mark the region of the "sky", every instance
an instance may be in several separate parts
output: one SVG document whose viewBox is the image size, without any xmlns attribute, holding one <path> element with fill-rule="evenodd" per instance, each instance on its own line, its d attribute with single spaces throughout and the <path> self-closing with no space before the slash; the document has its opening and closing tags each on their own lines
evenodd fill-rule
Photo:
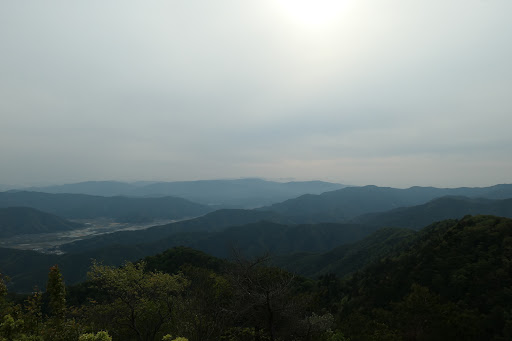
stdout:
<svg viewBox="0 0 512 341">
<path fill-rule="evenodd" d="M 322 180 L 354 185 L 460 187 L 512 183 L 512 0 L 337 0 L 257 0 L 175 0 L 0 1 L 0 182 L 3 186 L 57 184 L 94 180 L 155 180 L 164 181 L 258 177 L 267 179 Z"/>
</svg>

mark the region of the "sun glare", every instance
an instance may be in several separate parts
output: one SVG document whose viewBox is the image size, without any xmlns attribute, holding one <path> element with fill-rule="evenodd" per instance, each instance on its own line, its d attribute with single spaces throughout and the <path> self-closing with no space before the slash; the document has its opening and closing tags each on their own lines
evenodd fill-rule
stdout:
<svg viewBox="0 0 512 341">
<path fill-rule="evenodd" d="M 320 26 L 325 26 L 331 23 L 339 16 L 347 0 L 277 0 L 277 2 L 282 8 L 287 16 L 291 17 L 294 20 L 304 25 L 317 27 Z"/>
</svg>

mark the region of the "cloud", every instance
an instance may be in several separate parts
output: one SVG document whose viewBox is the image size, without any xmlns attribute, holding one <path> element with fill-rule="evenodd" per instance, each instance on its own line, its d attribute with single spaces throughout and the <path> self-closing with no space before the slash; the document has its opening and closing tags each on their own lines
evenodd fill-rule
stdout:
<svg viewBox="0 0 512 341">
<path fill-rule="evenodd" d="M 508 131 L 511 124 L 512 46 L 508 43 L 512 25 L 508 17 L 512 4 L 506 1 L 445 1 L 413 2 L 402 0 L 382 1 L 346 1 L 326 25 L 302 19 L 272 1 L 247 2 L 194 0 L 183 2 L 156 1 L 149 3 L 112 1 L 73 3 L 66 1 L 29 1 L 4 3 L 0 12 L 0 43 L 4 49 L 0 59 L 0 152 L 2 156 L 0 183 L 102 179 L 150 179 L 173 180 L 254 176 L 274 178 L 316 178 L 357 183 L 419 182 L 434 184 L 460 180 L 455 171 L 421 173 L 420 169 L 464 169 L 470 163 L 473 172 L 465 172 L 467 185 L 487 184 L 490 178 L 504 182 L 511 165 L 512 139 Z"/>
</svg>

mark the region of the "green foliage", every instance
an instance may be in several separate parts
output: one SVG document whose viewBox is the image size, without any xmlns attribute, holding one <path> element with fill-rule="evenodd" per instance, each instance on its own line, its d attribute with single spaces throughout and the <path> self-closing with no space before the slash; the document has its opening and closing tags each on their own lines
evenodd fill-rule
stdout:
<svg viewBox="0 0 512 341">
<path fill-rule="evenodd" d="M 7 287 L 5 283 L 4 277 L 0 272 L 0 317 L 5 307 L 5 297 L 7 294 Z"/>
<path fill-rule="evenodd" d="M 145 258 L 146 266 L 147 270 L 154 270 L 169 273 L 175 273 L 180 271 L 186 266 L 201 267 L 201 268 L 213 270 L 218 272 L 225 263 L 225 262 L 215 257 L 213 257 L 203 252 L 186 247 L 175 247 L 153 256 L 149 256 Z"/>
<path fill-rule="evenodd" d="M 89 309 L 89 317 L 98 327 L 115 331 L 115 335 L 122 335 L 128 339 L 133 338 L 138 340 L 153 341 L 158 334 L 172 329 L 176 310 L 180 303 L 178 295 L 184 290 L 188 283 L 182 275 L 173 275 L 157 272 L 145 273 L 145 262 L 135 264 L 127 262 L 122 268 L 114 268 L 94 263 L 89 274 L 90 280 L 95 287 L 106 295 L 101 301 L 95 302 Z"/>
<path fill-rule="evenodd" d="M 162 339 L 162 341 L 188 341 L 188 339 L 183 337 L 178 337 L 174 339 L 171 338 L 173 337 L 169 334 L 165 335 Z"/>
<path fill-rule="evenodd" d="M 512 220 L 488 216 L 469 216 L 459 221 L 443 221 L 422 230 L 415 239 L 402 250 L 398 250 L 363 271 L 356 273 L 342 287 L 345 297 L 338 316 L 342 322 L 341 326 L 353 340 L 368 339 L 355 326 L 368 324 L 369 322 L 381 324 L 390 331 L 398 333 L 404 339 L 468 340 L 499 339 L 505 337 L 509 319 L 506 314 L 512 309 L 512 226 Z"/>
<path fill-rule="evenodd" d="M 344 336 L 342 332 L 338 331 L 334 332 L 335 331 L 329 331 L 325 333 L 323 337 L 325 341 L 350 341 L 349 339 Z"/>
<path fill-rule="evenodd" d="M 66 311 L 66 298 L 65 287 L 63 281 L 62 276 L 59 269 L 56 264 L 55 266 L 51 267 L 48 275 L 47 292 L 49 296 L 49 304 L 51 315 L 61 320 L 64 316 Z"/>
<path fill-rule="evenodd" d="M 3 321 L 0 324 L 0 335 L 4 337 L 8 340 L 14 339 L 12 338 L 21 331 L 23 324 L 23 320 L 16 319 L 16 320 L 9 314 L 8 314 L 3 317 Z"/>
<path fill-rule="evenodd" d="M 78 341 L 112 341 L 112 337 L 105 331 L 99 331 L 101 332 L 93 333 L 89 333 L 83 334 L 79 336 Z"/>
<path fill-rule="evenodd" d="M 41 292 L 37 291 L 30 295 L 29 295 L 25 301 L 23 319 L 24 319 L 25 329 L 33 333 L 37 333 L 41 329 L 43 325 L 42 302 L 43 298 Z"/>
<path fill-rule="evenodd" d="M 229 310 L 232 298 L 232 291 L 228 282 L 224 276 L 211 270 L 192 266 L 182 267 L 184 274 L 191 283 L 181 297 L 182 303 L 178 309 L 179 322 L 176 324 L 177 329 L 176 333 L 180 335 L 185 335 L 191 340 L 214 340 L 220 336 L 233 322 L 233 315 Z"/>
<path fill-rule="evenodd" d="M 248 260 L 238 257 L 227 275 L 228 279 L 233 291 L 233 303 L 231 309 L 241 326 L 254 328 L 255 338 L 266 336 L 272 341 L 284 338 L 292 339 L 306 333 L 311 328 L 313 320 L 304 319 L 307 313 L 306 308 L 306 300 L 298 292 L 298 281 L 294 275 L 278 268 L 266 266 L 267 257 L 260 257 L 252 260 Z M 317 326 L 322 325 L 318 322 Z"/>
</svg>

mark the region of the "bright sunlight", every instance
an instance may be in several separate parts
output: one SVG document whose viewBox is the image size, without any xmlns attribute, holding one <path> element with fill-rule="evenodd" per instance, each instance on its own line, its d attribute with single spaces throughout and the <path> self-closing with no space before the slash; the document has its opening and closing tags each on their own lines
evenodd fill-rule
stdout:
<svg viewBox="0 0 512 341">
<path fill-rule="evenodd" d="M 347 1 L 345 0 L 277 0 L 277 2 L 282 8 L 287 16 L 303 25 L 311 27 L 318 27 L 327 26 L 335 20 L 341 12 Z"/>
</svg>

